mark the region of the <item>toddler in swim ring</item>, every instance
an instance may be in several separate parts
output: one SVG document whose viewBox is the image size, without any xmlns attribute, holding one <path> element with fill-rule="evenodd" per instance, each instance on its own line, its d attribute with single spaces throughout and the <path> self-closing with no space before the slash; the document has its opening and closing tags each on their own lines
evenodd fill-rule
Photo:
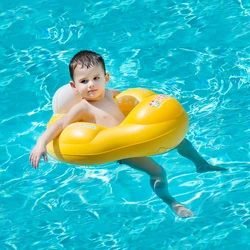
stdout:
<svg viewBox="0 0 250 250">
<path fill-rule="evenodd" d="M 104 88 L 109 81 L 110 75 L 106 70 L 103 58 L 98 54 L 92 51 L 85 50 L 77 53 L 71 60 L 69 66 L 70 75 L 72 80 L 70 83 L 71 87 L 81 95 L 82 100 L 71 108 L 67 114 L 54 123 L 42 134 L 30 155 L 30 162 L 35 169 L 38 168 L 41 157 L 47 162 L 48 160 L 46 148 L 47 144 L 58 136 L 67 125 L 76 122 L 89 122 L 99 124 L 106 127 L 113 127 L 118 125 L 123 121 L 125 117 L 114 100 L 112 99 L 121 92 L 117 90 Z M 136 157 L 138 158 L 121 159 L 120 163 L 122 163 L 146 173 L 150 176 L 150 185 L 157 196 L 167 203 L 174 212 L 181 217 L 190 217 L 195 214 L 183 205 L 175 200 L 169 193 L 168 188 L 167 176 L 164 169 L 150 157 Z M 206 160 L 202 158 L 186 138 L 176 147 L 179 153 L 193 162 L 196 166 L 197 172 L 216 171 L 221 171 L 226 169 L 210 165 Z"/>
</svg>

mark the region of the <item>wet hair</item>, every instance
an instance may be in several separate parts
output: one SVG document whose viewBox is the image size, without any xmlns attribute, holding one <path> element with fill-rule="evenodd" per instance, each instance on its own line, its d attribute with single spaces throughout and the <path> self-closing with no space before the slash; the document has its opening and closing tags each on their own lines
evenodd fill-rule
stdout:
<svg viewBox="0 0 250 250">
<path fill-rule="evenodd" d="M 73 81 L 74 81 L 73 77 L 74 75 L 74 71 L 77 66 L 77 65 L 81 65 L 83 67 L 89 68 L 94 66 L 101 65 L 104 71 L 104 74 L 106 74 L 106 70 L 104 61 L 101 55 L 92 51 L 87 50 L 83 50 L 74 55 L 70 62 L 69 67 L 70 76 Z"/>
</svg>

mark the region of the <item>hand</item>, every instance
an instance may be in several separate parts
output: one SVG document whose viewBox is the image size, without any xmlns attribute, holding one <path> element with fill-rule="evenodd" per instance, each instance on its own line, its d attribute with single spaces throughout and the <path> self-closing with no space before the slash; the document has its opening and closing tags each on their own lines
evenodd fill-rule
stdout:
<svg viewBox="0 0 250 250">
<path fill-rule="evenodd" d="M 44 157 L 44 161 L 47 162 L 48 162 L 48 158 L 47 153 L 46 146 L 42 145 L 38 143 L 34 148 L 31 153 L 29 158 L 29 162 L 30 161 L 32 165 L 35 169 L 38 168 L 40 160 L 42 156 Z"/>
</svg>

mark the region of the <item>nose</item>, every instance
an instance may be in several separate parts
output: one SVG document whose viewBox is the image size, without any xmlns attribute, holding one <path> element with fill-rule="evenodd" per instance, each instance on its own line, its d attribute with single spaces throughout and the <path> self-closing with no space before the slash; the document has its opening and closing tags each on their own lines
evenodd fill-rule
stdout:
<svg viewBox="0 0 250 250">
<path fill-rule="evenodd" d="M 89 85 L 88 83 L 89 88 L 94 88 L 95 86 L 95 85 L 93 81 L 89 81 Z"/>
</svg>

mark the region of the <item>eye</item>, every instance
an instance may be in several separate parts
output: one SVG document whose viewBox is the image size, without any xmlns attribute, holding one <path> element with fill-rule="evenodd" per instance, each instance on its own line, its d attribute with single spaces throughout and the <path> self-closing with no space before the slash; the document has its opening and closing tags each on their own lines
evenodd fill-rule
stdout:
<svg viewBox="0 0 250 250">
<path fill-rule="evenodd" d="M 84 80 L 79 81 L 84 84 L 85 84 L 89 81 L 83 79 Z"/>
<path fill-rule="evenodd" d="M 94 80 L 99 80 L 100 79 L 99 75 L 98 77 L 94 77 Z"/>
</svg>

